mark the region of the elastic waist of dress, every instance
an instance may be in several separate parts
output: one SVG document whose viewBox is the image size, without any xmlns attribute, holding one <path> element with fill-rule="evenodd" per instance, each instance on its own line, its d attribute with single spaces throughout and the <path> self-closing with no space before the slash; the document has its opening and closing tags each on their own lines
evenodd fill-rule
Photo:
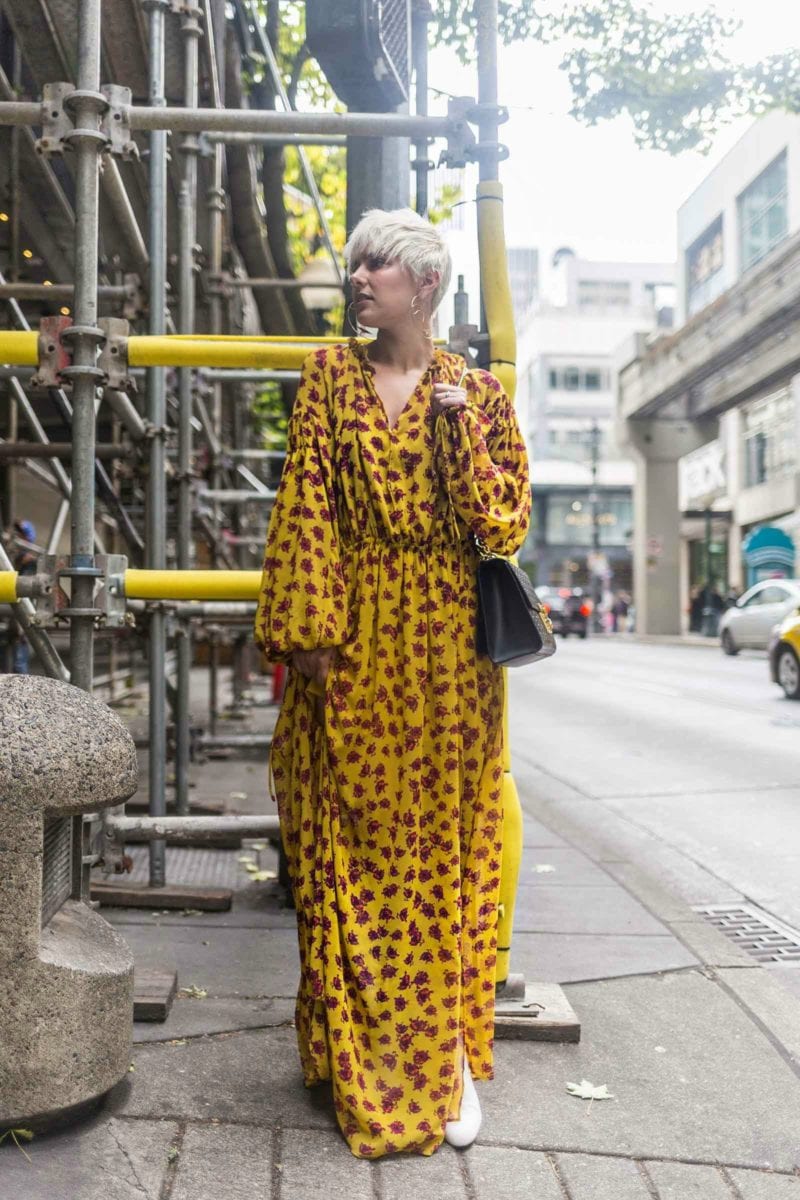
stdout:
<svg viewBox="0 0 800 1200">
<path fill-rule="evenodd" d="M 435 539 L 423 540 L 406 537 L 383 535 L 361 535 L 355 538 L 342 539 L 341 546 L 343 552 L 374 547 L 384 550 L 409 550 L 421 553 L 434 553 L 441 552 L 459 555 L 464 555 L 471 544 L 471 538 L 465 539 L 455 542 L 451 540 Z"/>
</svg>

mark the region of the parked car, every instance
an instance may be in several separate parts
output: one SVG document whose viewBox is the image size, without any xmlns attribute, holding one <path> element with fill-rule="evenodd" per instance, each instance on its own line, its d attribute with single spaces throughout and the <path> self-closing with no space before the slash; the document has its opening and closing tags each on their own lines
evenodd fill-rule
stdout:
<svg viewBox="0 0 800 1200">
<path fill-rule="evenodd" d="M 554 633 L 563 637 L 573 633 L 582 638 L 587 638 L 588 619 L 592 611 L 592 601 L 581 588 L 543 586 L 536 589 L 538 595 L 544 605 L 553 626 Z"/>
<path fill-rule="evenodd" d="M 767 579 L 755 584 L 741 595 L 733 605 L 724 612 L 719 623 L 719 631 L 723 652 L 733 656 L 742 648 L 768 649 L 773 626 L 779 623 L 800 604 L 800 579 Z"/>
<path fill-rule="evenodd" d="M 770 674 L 773 681 L 781 686 L 788 699 L 800 699 L 800 606 L 774 628 L 769 647 Z"/>
</svg>

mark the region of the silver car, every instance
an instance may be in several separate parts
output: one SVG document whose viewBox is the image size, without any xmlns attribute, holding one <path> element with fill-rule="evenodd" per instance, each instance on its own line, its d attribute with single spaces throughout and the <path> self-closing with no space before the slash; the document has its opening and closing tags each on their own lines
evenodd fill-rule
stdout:
<svg viewBox="0 0 800 1200">
<path fill-rule="evenodd" d="M 768 649 L 772 628 L 800 605 L 800 579 L 769 579 L 758 582 L 741 595 L 732 607 L 726 610 L 720 619 L 719 630 L 723 652 L 734 656 L 742 648 Z"/>
</svg>

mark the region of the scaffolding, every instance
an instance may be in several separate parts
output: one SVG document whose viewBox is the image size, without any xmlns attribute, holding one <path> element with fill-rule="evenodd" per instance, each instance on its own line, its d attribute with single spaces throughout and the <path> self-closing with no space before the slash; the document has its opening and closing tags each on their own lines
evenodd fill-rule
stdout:
<svg viewBox="0 0 800 1200">
<path fill-rule="evenodd" d="M 7 214 L 12 231 L 9 278 L 0 276 L 0 309 L 8 318 L 0 332 L 0 389 L 5 387 L 8 414 L 0 461 L 6 468 L 5 522 L 15 513 L 12 462 L 61 496 L 34 577 L 16 576 L 7 547 L 0 544 L 0 603 L 10 603 L 46 674 L 92 690 L 97 631 L 114 642 L 139 615 L 146 616 L 149 710 L 149 817 L 130 817 L 113 810 L 98 820 L 71 818 L 72 897 L 89 899 L 91 865 L 119 861 L 126 833 L 149 840 L 151 887 L 165 885 L 165 835 L 191 839 L 222 820 L 190 815 L 188 783 L 191 754 L 189 681 L 197 623 L 209 639 L 210 709 L 204 744 L 269 745 L 260 735 L 218 734 L 220 639 L 234 634 L 234 690 L 240 699 L 260 575 L 260 549 L 280 470 L 280 454 L 257 446 L 246 421 L 250 386 L 268 381 L 291 387 L 310 348 L 343 338 L 311 336 L 292 318 L 303 281 L 258 272 L 270 256 L 241 253 L 227 179 L 232 154 L 249 155 L 252 147 L 291 145 L 300 148 L 302 172 L 319 222 L 320 242 L 334 267 L 335 286 L 346 286 L 304 145 L 352 145 L 352 139 L 408 138 L 414 141 L 417 209 L 428 211 L 429 142 L 444 138 L 443 162 L 456 167 L 477 161 L 483 328 L 457 325 L 449 343 L 495 372 L 513 397 L 515 345 L 503 241 L 499 127 L 506 115 L 497 102 L 496 0 L 478 0 L 478 97 L 450 100 L 447 115 L 427 115 L 426 5 L 414 5 L 415 113 L 302 113 L 293 110 L 268 38 L 247 0 L 233 6 L 248 22 L 282 108 L 224 107 L 224 6 L 190 0 L 82 0 L 75 8 L 77 39 L 57 38 L 51 22 L 44 34 L 23 4 L 8 0 L 0 6 L 12 75 L 0 64 L 0 132 L 10 143 Z M 518 860 L 519 809 L 506 746 L 506 888 L 498 979 L 505 980 Z M 56 278 L 42 283 L 19 278 L 22 229 Z M 278 833 L 277 816 L 224 817 L 225 826 L 250 834 Z M 175 725 L 175 815 L 167 817 L 167 708 Z M 22 179 L 29 167 L 41 184 L 40 214 L 23 194 Z M 171 689 L 165 672 L 168 644 L 174 649 L 176 681 Z M 68 663 L 51 634 L 69 628 Z M 59 552 L 66 518 L 70 521 L 70 553 Z M 54 67 L 70 68 L 74 82 L 62 82 Z M 75 251 L 69 263 L 60 248 L 67 236 Z M 257 562 L 246 548 L 254 539 L 260 547 Z M 39 307 L 39 324 L 21 306 Z M 200 546 L 209 569 L 197 569 Z M 115 82 L 102 84 L 101 65 Z M 120 37 L 134 38 L 122 53 Z M 33 441 L 19 437 L 24 423 Z"/>
</svg>

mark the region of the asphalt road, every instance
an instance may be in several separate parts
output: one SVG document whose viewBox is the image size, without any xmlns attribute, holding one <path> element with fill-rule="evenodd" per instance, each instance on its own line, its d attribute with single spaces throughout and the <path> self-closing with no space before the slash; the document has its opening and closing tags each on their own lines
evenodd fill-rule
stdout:
<svg viewBox="0 0 800 1200">
<path fill-rule="evenodd" d="M 723 904 L 743 896 L 800 929 L 800 702 L 787 700 L 769 678 L 766 655 L 748 651 L 729 659 L 716 647 L 640 643 L 620 635 L 560 641 L 554 658 L 509 671 L 512 767 L 523 801 L 528 787 L 547 787 L 560 805 L 593 805 L 597 829 L 629 851 L 634 846 L 639 862 L 691 904 Z"/>
</svg>

